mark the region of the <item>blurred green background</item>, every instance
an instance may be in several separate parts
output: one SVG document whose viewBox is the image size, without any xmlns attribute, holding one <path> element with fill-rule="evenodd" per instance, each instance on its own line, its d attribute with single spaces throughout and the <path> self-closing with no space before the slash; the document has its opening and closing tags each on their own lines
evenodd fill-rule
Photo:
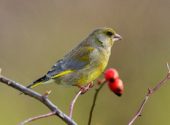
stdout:
<svg viewBox="0 0 170 125">
<path fill-rule="evenodd" d="M 108 67 L 113 67 L 117 69 L 125 84 L 125 94 L 120 98 L 115 95 L 105 86 L 100 93 L 95 109 L 92 125 L 126 125 L 138 108 L 146 92 L 148 87 L 152 87 L 167 74 L 166 62 L 170 61 L 170 1 L 166 0 L 104 0 L 59 0 L 0 0 L 0 66 L 3 70 L 3 75 L 21 83 L 26 85 L 42 75 L 59 59 L 66 53 L 75 46 L 93 30 L 96 28 L 105 26 L 114 28 L 124 39 L 120 42 L 116 43 L 112 50 L 111 58 Z M 49 110 L 42 104 L 27 96 L 19 95 L 19 92 L 7 86 L 0 84 L 0 125 L 15 125 L 27 118 L 49 112 Z M 170 82 L 159 90 L 155 93 L 146 105 L 142 117 L 135 122 L 135 125 L 169 125 L 170 107 Z M 62 110 L 68 114 L 69 105 L 73 97 L 78 90 L 76 87 L 68 87 L 51 84 L 35 88 L 36 91 L 43 93 L 47 90 L 53 90 L 49 98 Z M 87 93 L 80 97 L 76 103 L 73 118 L 80 125 L 87 125 L 88 116 L 94 93 L 94 88 Z M 54 117 L 50 117 L 30 123 L 30 125 L 65 125 L 65 123 L 58 118 Z"/>
</svg>

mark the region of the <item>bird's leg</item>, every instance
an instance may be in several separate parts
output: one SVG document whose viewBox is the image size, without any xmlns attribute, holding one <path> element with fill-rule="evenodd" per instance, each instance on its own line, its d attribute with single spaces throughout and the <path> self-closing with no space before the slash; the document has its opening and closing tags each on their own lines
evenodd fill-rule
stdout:
<svg viewBox="0 0 170 125">
<path fill-rule="evenodd" d="M 94 86 L 93 82 L 88 83 L 87 85 L 83 86 L 77 86 L 80 88 L 81 94 L 83 94 L 87 92 L 88 90 Z"/>
</svg>

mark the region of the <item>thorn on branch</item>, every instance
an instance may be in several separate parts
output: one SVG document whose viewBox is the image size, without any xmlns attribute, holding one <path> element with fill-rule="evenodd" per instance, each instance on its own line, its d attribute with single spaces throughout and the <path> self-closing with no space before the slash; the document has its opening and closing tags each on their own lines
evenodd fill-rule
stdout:
<svg viewBox="0 0 170 125">
<path fill-rule="evenodd" d="M 168 63 L 167 61 L 167 65 L 168 73 L 170 73 L 170 68 Z"/>
<path fill-rule="evenodd" d="M 9 80 L 7 84 L 10 85 L 11 83 Z"/>
<path fill-rule="evenodd" d="M 47 98 L 48 96 L 49 95 L 50 95 L 52 91 L 51 90 L 47 90 L 44 94 L 43 97 Z"/>
<path fill-rule="evenodd" d="M 106 82 L 105 79 L 101 79 L 103 80 L 97 80 L 97 84 L 100 85 Z"/>
<path fill-rule="evenodd" d="M 0 67 L 0 75 L 1 77 L 2 70 Z"/>
<path fill-rule="evenodd" d="M 146 95 L 149 95 L 153 93 L 153 90 L 150 88 L 148 88 L 148 94 Z"/>
</svg>

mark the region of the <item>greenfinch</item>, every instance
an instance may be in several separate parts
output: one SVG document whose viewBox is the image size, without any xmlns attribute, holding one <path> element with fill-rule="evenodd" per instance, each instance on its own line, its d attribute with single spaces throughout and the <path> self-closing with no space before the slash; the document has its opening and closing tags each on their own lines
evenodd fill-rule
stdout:
<svg viewBox="0 0 170 125">
<path fill-rule="evenodd" d="M 122 37 L 118 34 L 111 28 L 107 28 L 105 27 L 103 28 L 99 28 L 90 33 L 87 38 L 86 38 L 77 46 L 73 49 L 61 59 L 56 62 L 52 67 L 45 75 L 28 85 L 27 88 L 32 88 L 41 84 L 51 83 L 53 82 L 58 84 L 82 87 L 87 85 L 99 77 L 104 70 L 108 63 L 111 52 L 111 49 L 115 41 L 119 41 Z"/>
</svg>

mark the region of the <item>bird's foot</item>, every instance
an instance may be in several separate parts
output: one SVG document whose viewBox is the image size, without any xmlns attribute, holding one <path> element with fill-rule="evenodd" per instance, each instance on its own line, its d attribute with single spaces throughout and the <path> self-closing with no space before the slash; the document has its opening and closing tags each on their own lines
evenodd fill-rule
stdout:
<svg viewBox="0 0 170 125">
<path fill-rule="evenodd" d="M 90 83 L 84 86 L 77 86 L 80 88 L 81 94 L 83 94 L 87 92 L 88 90 L 94 86 L 93 82 L 90 82 Z"/>
</svg>

